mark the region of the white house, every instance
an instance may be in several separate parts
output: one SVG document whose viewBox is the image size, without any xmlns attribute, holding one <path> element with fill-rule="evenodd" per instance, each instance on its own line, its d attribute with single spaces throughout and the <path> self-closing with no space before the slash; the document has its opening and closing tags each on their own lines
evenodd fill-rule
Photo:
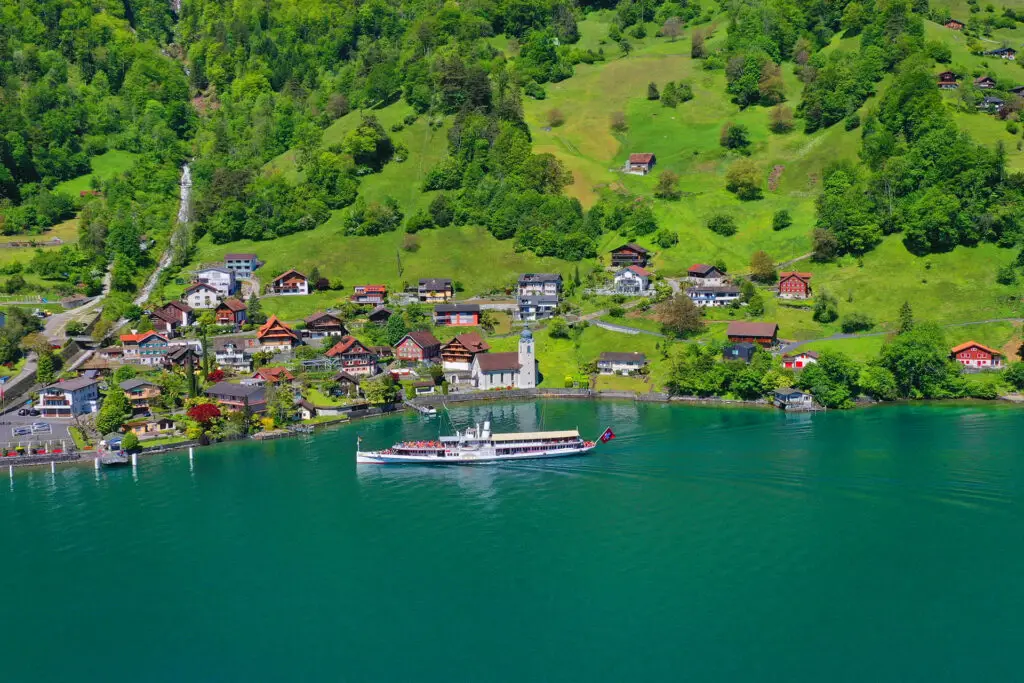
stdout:
<svg viewBox="0 0 1024 683">
<path fill-rule="evenodd" d="M 600 374 L 616 374 L 627 375 L 640 370 L 646 365 L 647 361 L 646 357 L 643 353 L 635 352 L 602 352 L 599 357 L 597 363 L 598 370 Z"/>
<path fill-rule="evenodd" d="M 505 388 L 536 388 L 538 374 L 533 335 L 529 329 L 524 329 L 520 336 L 518 352 L 483 353 L 475 355 L 470 374 L 479 390 Z"/>
<path fill-rule="evenodd" d="M 520 276 L 518 282 L 518 294 L 520 297 L 537 296 L 549 296 L 557 298 L 561 295 L 563 284 L 562 275 L 549 273 L 527 273 Z"/>
<path fill-rule="evenodd" d="M 716 267 L 711 265 L 697 263 L 690 266 L 687 275 L 689 281 L 694 284 L 702 286 L 720 286 L 725 284 L 729 281 L 727 275 Z"/>
<path fill-rule="evenodd" d="M 183 297 L 187 305 L 193 309 L 211 309 L 216 307 L 219 303 L 221 299 L 221 295 L 219 291 L 211 285 L 203 283 L 194 283 L 185 289 L 183 293 Z"/>
<path fill-rule="evenodd" d="M 231 295 L 235 291 L 236 285 L 235 272 L 221 266 L 208 266 L 196 271 L 195 278 L 197 282 L 212 286 L 223 298 Z"/>
<path fill-rule="evenodd" d="M 255 339 L 251 337 L 245 338 L 236 337 L 232 338 L 219 338 L 214 340 L 214 358 L 218 367 L 243 372 L 249 372 L 252 368 L 252 360 L 246 349 L 255 350 Z"/>
<path fill-rule="evenodd" d="M 518 307 L 516 314 L 518 320 L 527 321 L 533 321 L 545 319 L 551 317 L 558 305 L 558 296 L 521 296 L 518 301 Z"/>
<path fill-rule="evenodd" d="M 785 369 L 802 369 L 811 364 L 818 363 L 818 353 L 813 351 L 805 351 L 794 354 L 783 355 L 781 360 Z"/>
<path fill-rule="evenodd" d="M 68 418 L 77 415 L 97 412 L 99 405 L 99 385 L 97 380 L 84 377 L 52 383 L 41 390 L 37 407 L 43 417 L 58 418 Z"/>
<path fill-rule="evenodd" d="M 224 263 L 226 268 L 234 272 L 238 278 L 248 278 L 259 265 L 257 255 L 253 253 L 229 253 L 225 255 Z"/>
<path fill-rule="evenodd" d="M 648 292 L 650 285 L 650 273 L 645 269 L 635 265 L 631 265 L 618 271 L 614 277 L 615 288 L 617 292 L 624 294 L 636 294 Z"/>
<path fill-rule="evenodd" d="M 738 287 L 727 285 L 725 286 L 700 286 L 688 288 L 686 291 L 687 296 L 699 307 L 716 307 L 727 306 L 740 298 L 741 291 Z"/>
</svg>

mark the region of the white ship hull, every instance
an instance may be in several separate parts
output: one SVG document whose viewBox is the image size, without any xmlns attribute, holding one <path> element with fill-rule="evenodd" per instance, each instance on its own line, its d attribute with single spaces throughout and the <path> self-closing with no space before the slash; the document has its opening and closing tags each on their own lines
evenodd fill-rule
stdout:
<svg viewBox="0 0 1024 683">
<path fill-rule="evenodd" d="M 491 449 L 484 449 L 473 451 L 459 451 L 438 455 L 423 455 L 388 453 L 381 451 L 357 451 L 355 461 L 359 464 L 434 464 L 438 465 L 453 464 L 489 464 L 512 461 L 544 459 L 585 455 L 596 447 L 589 444 L 575 447 L 524 453 L 498 454 Z"/>
</svg>

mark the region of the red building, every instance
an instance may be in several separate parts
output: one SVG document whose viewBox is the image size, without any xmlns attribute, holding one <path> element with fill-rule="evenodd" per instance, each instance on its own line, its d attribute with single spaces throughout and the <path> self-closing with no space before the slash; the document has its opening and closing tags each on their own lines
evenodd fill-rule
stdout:
<svg viewBox="0 0 1024 683">
<path fill-rule="evenodd" d="M 813 351 L 808 351 L 790 355 L 784 355 L 782 358 L 783 367 L 786 369 L 801 369 L 807 366 L 818 362 L 818 353 Z"/>
<path fill-rule="evenodd" d="M 223 300 L 215 309 L 215 318 L 218 325 L 227 325 L 240 326 L 246 322 L 246 314 L 247 308 L 246 304 L 234 297 Z"/>
<path fill-rule="evenodd" d="M 945 27 L 956 31 L 960 31 L 964 29 L 965 25 L 963 22 L 953 19 L 949 19 L 944 25 Z"/>
<path fill-rule="evenodd" d="M 271 384 L 275 384 L 281 382 L 290 382 L 295 379 L 294 375 L 283 366 L 276 366 L 274 367 L 263 367 L 256 370 L 252 377 L 254 379 L 259 379 Z"/>
<path fill-rule="evenodd" d="M 969 341 L 951 349 L 951 356 L 957 361 L 966 367 L 975 368 L 985 368 L 992 369 L 1001 368 L 1003 364 L 1003 353 L 973 341 Z"/>
<path fill-rule="evenodd" d="M 439 356 L 441 344 L 429 331 L 414 331 L 406 335 L 395 347 L 395 359 L 404 361 L 419 362 L 436 360 Z"/>
<path fill-rule="evenodd" d="M 327 358 L 337 358 L 343 371 L 352 375 L 373 375 L 377 373 L 377 366 L 378 358 L 376 354 L 354 337 L 346 334 L 332 347 L 326 353 Z"/>
<path fill-rule="evenodd" d="M 811 296 L 812 292 L 810 281 L 812 274 L 799 272 L 782 272 L 779 277 L 778 294 L 779 298 L 796 299 L 805 299 Z"/>
<path fill-rule="evenodd" d="M 638 266 L 642 268 L 647 265 L 649 254 L 648 250 L 635 243 L 627 243 L 615 249 L 611 253 L 611 263 L 613 267 L 619 267 Z"/>
<path fill-rule="evenodd" d="M 727 336 L 730 343 L 746 342 L 755 343 L 765 347 L 774 346 L 777 342 L 778 324 L 769 322 L 747 322 L 736 321 L 728 323 Z"/>
<path fill-rule="evenodd" d="M 656 163 L 656 158 L 654 153 L 633 153 L 629 155 L 624 171 L 628 173 L 638 175 L 646 175 L 652 170 Z"/>
</svg>

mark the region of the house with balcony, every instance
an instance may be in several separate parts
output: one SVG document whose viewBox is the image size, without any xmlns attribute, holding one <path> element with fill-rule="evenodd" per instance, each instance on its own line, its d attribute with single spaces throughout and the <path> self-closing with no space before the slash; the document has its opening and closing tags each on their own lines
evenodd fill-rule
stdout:
<svg viewBox="0 0 1024 683">
<path fill-rule="evenodd" d="M 214 310 L 216 323 L 219 325 L 239 327 L 247 322 L 247 305 L 237 298 L 230 297 L 218 304 Z"/>
<path fill-rule="evenodd" d="M 219 382 L 205 391 L 205 395 L 218 403 L 222 408 L 232 411 L 242 411 L 247 410 L 255 414 L 266 412 L 266 387 L 262 384 L 235 384 L 227 382 Z"/>
<path fill-rule="evenodd" d="M 139 333 L 134 333 L 120 336 L 123 352 L 123 362 L 145 365 L 161 365 L 164 361 L 169 350 L 169 343 L 166 337 L 154 331 Z"/>
<path fill-rule="evenodd" d="M 434 324 L 437 326 L 475 326 L 479 325 L 480 317 L 480 306 L 477 304 L 455 303 L 448 304 L 437 304 L 434 308 Z"/>
<path fill-rule="evenodd" d="M 271 281 L 268 288 L 270 293 L 278 295 L 309 295 L 309 283 L 307 277 L 298 271 L 293 269 L 289 269 Z"/>
<path fill-rule="evenodd" d="M 326 312 L 319 312 L 308 317 L 304 320 L 305 324 L 305 328 L 302 335 L 309 339 L 321 339 L 325 337 L 340 337 L 347 334 L 347 330 L 341 318 L 334 314 Z"/>
<path fill-rule="evenodd" d="M 516 319 L 522 321 L 535 321 L 547 319 L 553 316 L 559 302 L 558 297 L 554 296 L 525 296 L 519 298 L 517 304 Z"/>
<path fill-rule="evenodd" d="M 611 252 L 611 266 L 618 267 L 638 266 L 642 268 L 646 267 L 651 253 L 645 248 L 635 243 L 628 243 L 620 246 Z"/>
<path fill-rule="evenodd" d="M 704 286 L 721 286 L 727 284 L 728 280 L 727 275 L 723 271 L 712 265 L 698 263 L 690 266 L 687 273 L 688 280 L 695 285 Z"/>
<path fill-rule="evenodd" d="M 453 339 L 441 347 L 440 352 L 442 366 L 445 371 L 462 371 L 469 372 L 472 367 L 474 358 L 479 354 L 489 352 L 490 346 L 476 333 L 457 334 Z"/>
<path fill-rule="evenodd" d="M 437 360 L 439 356 L 441 344 L 431 332 L 422 330 L 410 332 L 395 345 L 395 358 L 402 361 L 413 362 L 431 362 Z"/>
<path fill-rule="evenodd" d="M 224 267 L 233 272 L 238 279 L 246 279 L 252 276 L 252 274 L 260 265 L 256 254 L 252 253 L 227 253 L 224 258 Z"/>
<path fill-rule="evenodd" d="M 226 268 L 219 266 L 207 266 L 196 271 L 195 276 L 195 281 L 213 287 L 221 298 L 232 295 L 236 289 L 236 280 L 234 272 Z"/>
<path fill-rule="evenodd" d="M 387 296 L 387 289 L 386 285 L 372 285 L 358 285 L 353 288 L 353 293 L 350 298 L 350 302 L 359 304 L 382 305 L 386 302 Z"/>
<path fill-rule="evenodd" d="M 256 338 L 262 351 L 274 352 L 289 351 L 294 347 L 301 344 L 300 336 L 292 328 L 281 321 L 275 315 L 271 315 L 269 319 L 256 331 Z"/>
<path fill-rule="evenodd" d="M 157 385 L 151 382 L 137 378 L 122 381 L 118 386 L 123 392 L 131 406 L 134 413 L 148 413 L 151 408 L 151 403 L 161 396 L 161 388 Z"/>
<path fill-rule="evenodd" d="M 197 282 L 187 287 L 183 292 L 182 297 L 187 305 L 193 309 L 203 310 L 216 308 L 222 297 L 219 291 L 211 285 Z"/>
<path fill-rule="evenodd" d="M 720 307 L 729 305 L 739 300 L 741 293 L 740 288 L 730 285 L 724 285 L 720 286 L 697 286 L 688 288 L 686 291 L 687 296 L 699 307 Z"/>
<path fill-rule="evenodd" d="M 185 303 L 178 301 L 174 301 L 153 310 L 149 317 L 153 325 L 154 330 L 168 337 L 175 337 L 181 327 L 188 327 L 194 323 L 194 316 L 192 307 Z"/>
<path fill-rule="evenodd" d="M 597 366 L 599 374 L 614 374 L 627 375 L 639 372 L 646 366 L 647 362 L 645 354 L 638 352 L 602 352 L 597 359 Z"/>
<path fill-rule="evenodd" d="M 650 288 L 650 283 L 651 273 L 638 265 L 631 265 L 618 271 L 614 277 L 615 289 L 617 293 L 630 295 L 643 294 L 647 293 Z"/>
<path fill-rule="evenodd" d="M 243 373 L 251 372 L 252 366 L 251 354 L 246 352 L 247 348 L 246 341 L 250 342 L 250 347 L 255 345 L 255 339 L 251 337 L 247 338 L 232 337 L 228 338 L 218 338 L 214 340 L 214 358 L 218 368 Z"/>
<path fill-rule="evenodd" d="M 352 376 L 371 376 L 378 373 L 378 356 L 368 347 L 351 335 L 346 335 L 325 353 L 328 358 L 336 359 L 340 369 Z"/>
<path fill-rule="evenodd" d="M 563 279 L 560 274 L 546 273 L 526 273 L 521 275 L 518 280 L 518 294 L 520 297 L 533 296 L 552 296 L 557 299 L 563 291 Z"/>
<path fill-rule="evenodd" d="M 44 418 L 69 418 L 79 415 L 97 412 L 100 404 L 99 389 L 99 384 L 97 380 L 85 377 L 80 377 L 75 379 L 65 380 L 48 385 L 41 390 L 36 407 Z"/>
<path fill-rule="evenodd" d="M 447 303 L 453 298 L 454 294 L 453 281 L 448 278 L 427 278 L 419 280 L 417 291 L 418 301 L 428 303 Z"/>
</svg>

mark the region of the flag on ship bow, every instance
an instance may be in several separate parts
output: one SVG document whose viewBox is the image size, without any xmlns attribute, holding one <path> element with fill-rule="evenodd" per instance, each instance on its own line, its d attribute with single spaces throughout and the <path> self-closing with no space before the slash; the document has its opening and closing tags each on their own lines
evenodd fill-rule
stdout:
<svg viewBox="0 0 1024 683">
<path fill-rule="evenodd" d="M 615 438 L 615 434 L 609 426 L 604 432 L 600 438 L 601 443 L 606 443 L 611 440 Z"/>
</svg>

